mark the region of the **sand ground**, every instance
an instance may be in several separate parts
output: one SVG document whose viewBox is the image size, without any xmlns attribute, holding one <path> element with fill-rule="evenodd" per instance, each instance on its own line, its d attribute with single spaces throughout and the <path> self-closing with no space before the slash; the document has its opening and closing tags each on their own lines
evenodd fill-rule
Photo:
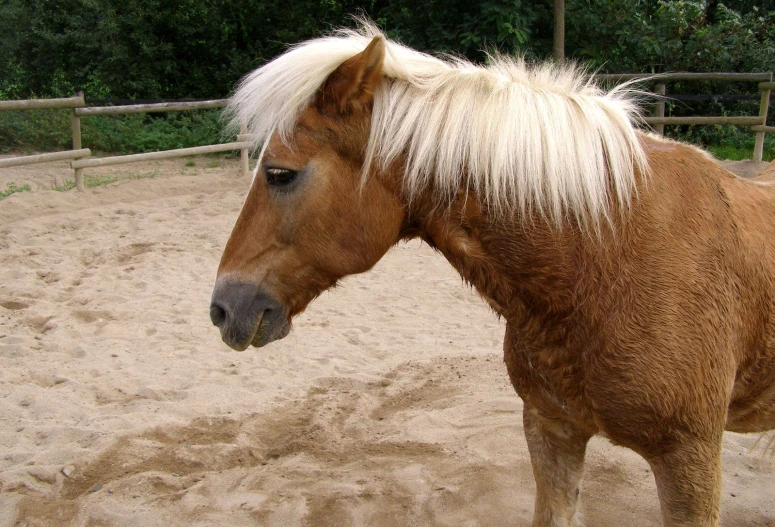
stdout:
<svg viewBox="0 0 775 527">
<path fill-rule="evenodd" d="M 266 348 L 237 353 L 224 346 L 208 318 L 209 296 L 219 257 L 247 190 L 248 178 L 238 177 L 238 161 L 199 157 L 191 167 L 184 159 L 89 170 L 90 177 L 123 180 L 80 193 L 50 191 L 72 176 L 65 163 L 0 170 L 0 189 L 12 182 L 34 188 L 0 201 L 0 526 L 436 526 L 530 525 L 534 485 L 521 423 L 521 402 L 509 385 L 501 353 L 503 325 L 439 255 L 419 243 L 399 244 L 369 273 L 347 279 L 313 303 L 296 321 L 292 335 Z M 597 438 L 591 442 L 582 491 L 582 509 L 589 526 L 660 525 L 656 488 L 648 465 L 634 453 Z M 756 443 L 757 437 L 728 433 L 724 441 L 723 526 L 775 526 L 775 463 Z M 729 165 L 749 175 L 763 168 L 748 162 Z"/>
</svg>

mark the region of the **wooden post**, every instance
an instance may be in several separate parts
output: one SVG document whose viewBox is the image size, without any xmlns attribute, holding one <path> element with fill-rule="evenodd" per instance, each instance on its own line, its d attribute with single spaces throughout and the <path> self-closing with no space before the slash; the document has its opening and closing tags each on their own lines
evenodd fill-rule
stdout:
<svg viewBox="0 0 775 527">
<path fill-rule="evenodd" d="M 761 93 L 759 116 L 763 118 L 761 125 L 766 126 L 767 120 L 769 101 L 771 90 L 766 84 L 771 84 L 763 82 L 764 86 L 760 85 Z M 753 155 L 753 161 L 757 163 L 761 162 L 763 157 L 764 140 L 766 132 L 762 130 L 763 131 L 756 132 L 755 139 L 755 143 Z"/>
<path fill-rule="evenodd" d="M 240 150 L 241 162 L 241 171 L 243 176 L 248 176 L 250 172 L 249 163 L 249 151 L 247 148 L 243 148 Z M 245 122 L 240 123 L 240 134 L 243 135 L 247 134 L 247 126 Z"/>
<path fill-rule="evenodd" d="M 71 123 L 73 141 L 72 150 L 80 150 L 82 147 L 82 143 L 80 119 L 74 108 Z M 77 191 L 84 192 L 83 169 L 81 168 L 76 168 L 74 171 L 75 186 Z M 84 103 L 84 95 L 82 91 L 80 91 L 75 95 L 80 98 L 83 106 Z"/>
<path fill-rule="evenodd" d="M 665 115 L 665 102 L 664 97 L 666 93 L 666 85 L 663 83 L 658 83 L 655 87 L 655 93 L 661 97 L 657 101 L 655 106 L 654 117 L 658 117 L 663 118 Z M 664 124 L 658 124 L 654 126 L 654 131 L 660 135 L 664 135 Z"/>
<path fill-rule="evenodd" d="M 559 62 L 563 60 L 565 56 L 564 48 L 565 38 L 565 9 L 564 0 L 554 0 L 554 29 L 553 52 L 554 60 Z"/>
</svg>

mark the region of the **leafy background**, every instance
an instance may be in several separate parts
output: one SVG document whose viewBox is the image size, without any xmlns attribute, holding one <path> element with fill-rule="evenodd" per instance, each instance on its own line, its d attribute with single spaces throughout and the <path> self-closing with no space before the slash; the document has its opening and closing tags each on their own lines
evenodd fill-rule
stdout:
<svg viewBox="0 0 775 527">
<path fill-rule="evenodd" d="M 424 51 L 456 54 L 478 61 L 486 60 L 486 51 L 523 54 L 536 61 L 552 57 L 552 0 L 479 0 L 375 0 L 368 2 L 324 0 L 277 1 L 269 0 L 0 0 L 0 99 L 68 96 L 83 89 L 88 99 L 197 99 L 226 97 L 243 75 L 281 53 L 288 45 L 353 23 L 351 16 L 360 13 L 373 19 L 393 38 Z M 731 71 L 775 71 L 775 1 L 603 0 L 566 0 L 566 56 L 601 72 Z M 204 144 L 220 140 L 217 112 L 84 119 L 84 145 L 97 149 L 125 152 Z M 69 138 L 65 113 L 0 112 L 0 150 L 68 148 Z M 668 126 L 669 134 L 704 145 L 749 147 L 754 137 L 747 128 Z M 752 115 L 758 112 L 758 100 L 681 102 L 667 105 L 671 115 Z M 754 83 L 681 82 L 669 84 L 668 94 L 757 94 Z M 767 146 L 769 157 L 775 147 L 770 139 Z"/>
</svg>

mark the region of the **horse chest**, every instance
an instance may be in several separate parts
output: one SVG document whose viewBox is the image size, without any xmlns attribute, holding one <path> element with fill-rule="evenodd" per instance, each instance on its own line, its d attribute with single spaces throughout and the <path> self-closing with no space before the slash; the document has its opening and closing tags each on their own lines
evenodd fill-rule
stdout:
<svg viewBox="0 0 775 527">
<path fill-rule="evenodd" d="M 547 417 L 586 421 L 588 412 L 583 395 L 584 378 L 585 374 L 581 354 L 565 348 L 552 346 L 536 347 L 525 342 L 507 327 L 506 337 L 504 341 L 504 358 L 511 381 L 520 397 Z"/>
</svg>

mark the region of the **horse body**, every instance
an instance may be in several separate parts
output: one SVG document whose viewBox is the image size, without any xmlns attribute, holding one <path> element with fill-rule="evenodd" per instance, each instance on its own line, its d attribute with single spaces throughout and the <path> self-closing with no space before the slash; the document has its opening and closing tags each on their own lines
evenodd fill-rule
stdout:
<svg viewBox="0 0 775 527">
<path fill-rule="evenodd" d="M 421 229 L 423 238 L 442 253 L 507 322 L 504 356 L 512 383 L 525 403 L 525 426 L 533 457 L 551 465 L 535 472 L 540 492 L 565 496 L 568 503 L 554 509 L 573 512 L 586 441 L 596 433 L 643 455 L 653 466 L 662 493 L 681 503 L 677 519 L 666 510 L 666 525 L 681 525 L 680 517 L 701 508 L 718 511 L 719 461 L 722 429 L 744 432 L 764 431 L 775 427 L 775 248 L 770 241 L 775 234 L 775 188 L 742 181 L 695 148 L 646 136 L 642 137 L 652 172 L 618 225 L 595 242 L 577 228 L 559 232 L 537 219 L 510 224 L 487 217 L 471 196 L 436 218 L 424 211 L 420 215 L 432 219 Z M 557 473 L 568 473 L 567 490 L 558 490 Z M 691 487 L 690 493 L 670 488 L 674 478 Z M 559 444 L 543 452 L 547 436 Z M 558 519 L 548 512 L 544 526 Z M 538 510 L 551 508 L 539 500 Z"/>
<path fill-rule="evenodd" d="M 742 181 L 718 166 L 708 155 L 692 147 L 641 134 L 610 140 L 609 145 L 623 144 L 630 157 L 632 192 L 619 181 L 603 207 L 584 205 L 600 194 L 599 184 L 584 186 L 577 180 L 537 183 L 552 190 L 574 187 L 553 203 L 503 209 L 462 166 L 453 179 L 417 171 L 424 184 L 407 187 L 407 174 L 426 144 L 416 142 L 381 163 L 369 161 L 375 126 L 386 126 L 384 117 L 375 117 L 374 95 L 384 84 L 385 42 L 378 35 L 361 53 L 353 52 L 315 90 L 290 127 L 268 136 L 260 167 L 223 255 L 214 291 L 211 316 L 230 347 L 262 346 L 288 333 L 291 321 L 312 299 L 343 276 L 369 270 L 398 240 L 419 237 L 438 250 L 507 322 L 503 353 L 511 381 L 525 404 L 523 419 L 537 485 L 534 526 L 576 526 L 578 493 L 586 443 L 596 433 L 640 453 L 654 469 L 665 525 L 717 525 L 720 499 L 720 459 L 722 430 L 759 431 L 775 427 L 775 245 L 769 241 L 775 239 L 775 190 L 765 183 Z M 495 178 L 503 195 L 514 189 Z M 604 104 L 600 113 L 616 113 Z M 597 115 L 589 105 L 583 115 Z M 455 165 L 438 162 L 434 169 Z M 616 129 L 600 131 L 613 137 Z"/>
</svg>

